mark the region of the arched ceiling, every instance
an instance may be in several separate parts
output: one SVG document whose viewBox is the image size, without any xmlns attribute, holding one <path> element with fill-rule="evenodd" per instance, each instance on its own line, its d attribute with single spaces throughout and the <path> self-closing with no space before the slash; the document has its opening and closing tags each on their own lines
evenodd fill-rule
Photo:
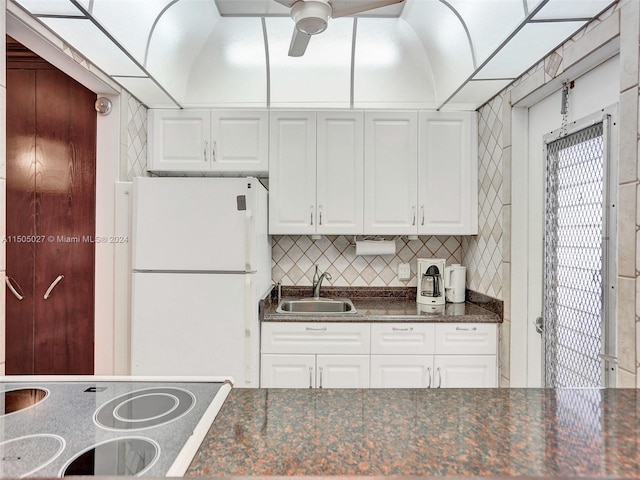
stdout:
<svg viewBox="0 0 640 480">
<path fill-rule="evenodd" d="M 613 0 L 410 0 L 350 17 L 330 19 L 327 31 L 312 37 L 304 57 L 287 56 L 294 25 L 287 8 L 272 0 L 8 0 L 26 11 L 149 107 L 316 107 L 476 109 L 609 6 Z M 334 0 L 343 4 L 364 0 Z"/>
</svg>

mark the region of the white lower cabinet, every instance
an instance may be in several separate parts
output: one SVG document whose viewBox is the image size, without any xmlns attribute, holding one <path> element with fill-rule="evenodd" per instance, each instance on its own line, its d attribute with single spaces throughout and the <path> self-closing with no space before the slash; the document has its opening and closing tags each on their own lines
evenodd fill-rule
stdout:
<svg viewBox="0 0 640 480">
<path fill-rule="evenodd" d="M 261 387 L 266 388 L 369 388 L 369 355 L 296 355 L 262 354 L 262 378 Z"/>
<path fill-rule="evenodd" d="M 436 355 L 434 358 L 434 387 L 439 388 L 476 388 L 497 387 L 497 363 L 496 355 Z"/>
<path fill-rule="evenodd" d="M 293 322 L 288 323 L 266 322 L 262 325 L 261 387 L 266 388 L 476 388 L 497 387 L 497 324 L 431 323 L 399 323 Z"/>
<path fill-rule="evenodd" d="M 374 355 L 371 355 L 371 377 L 370 388 L 429 388 L 433 386 L 433 355 Z"/>
</svg>

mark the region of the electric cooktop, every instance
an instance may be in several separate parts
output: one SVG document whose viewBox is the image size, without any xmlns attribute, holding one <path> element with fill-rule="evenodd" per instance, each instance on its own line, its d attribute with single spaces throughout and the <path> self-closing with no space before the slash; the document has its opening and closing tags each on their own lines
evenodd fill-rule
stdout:
<svg viewBox="0 0 640 480">
<path fill-rule="evenodd" d="M 231 388 L 231 381 L 223 378 L 97 377 L 0 377 L 0 478 L 45 477 L 58 477 L 74 475 L 183 476 Z"/>
</svg>

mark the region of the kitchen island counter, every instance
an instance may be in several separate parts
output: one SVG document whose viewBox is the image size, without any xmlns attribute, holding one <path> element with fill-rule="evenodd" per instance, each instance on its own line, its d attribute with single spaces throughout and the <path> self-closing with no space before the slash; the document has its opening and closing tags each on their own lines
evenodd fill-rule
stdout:
<svg viewBox="0 0 640 480">
<path fill-rule="evenodd" d="M 324 389 L 233 389 L 208 433 L 187 472 L 187 476 L 295 475 L 300 476 L 350 475 L 367 476 L 392 475 L 415 476 L 441 476 L 640 477 L 640 391 L 633 389 L 397 389 L 338 390 Z"/>
</svg>

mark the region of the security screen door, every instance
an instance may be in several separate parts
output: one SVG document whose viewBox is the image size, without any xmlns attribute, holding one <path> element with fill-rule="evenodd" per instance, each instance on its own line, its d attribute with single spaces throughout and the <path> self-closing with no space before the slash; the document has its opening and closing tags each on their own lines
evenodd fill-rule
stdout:
<svg viewBox="0 0 640 480">
<path fill-rule="evenodd" d="M 608 278 L 608 183 L 609 163 L 607 151 L 608 116 L 596 123 L 546 143 L 546 187 L 543 294 L 543 336 L 544 386 L 549 387 L 600 387 L 606 384 L 601 354 L 608 353 L 607 343 L 610 330 L 607 299 Z"/>
</svg>

